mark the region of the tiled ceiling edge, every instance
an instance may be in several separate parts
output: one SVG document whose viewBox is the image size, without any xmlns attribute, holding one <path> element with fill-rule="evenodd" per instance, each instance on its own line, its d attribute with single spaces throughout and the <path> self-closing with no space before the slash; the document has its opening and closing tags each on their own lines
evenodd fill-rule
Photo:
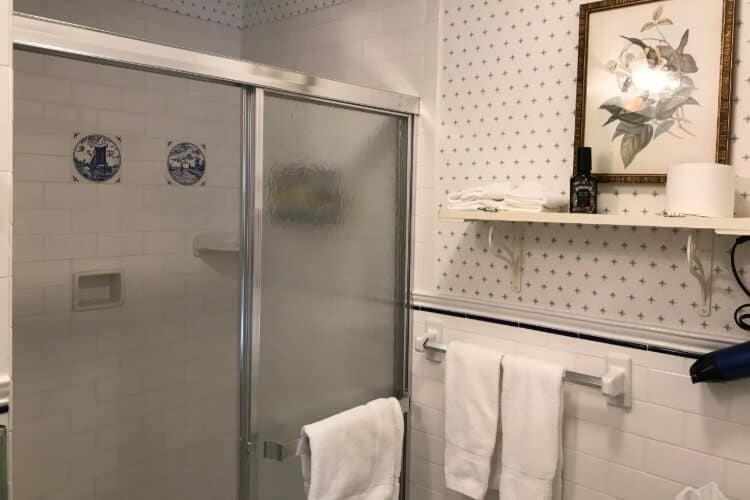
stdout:
<svg viewBox="0 0 750 500">
<path fill-rule="evenodd" d="M 198 2 L 179 0 L 129 0 L 131 1 L 199 20 L 213 23 L 237 29 L 242 29 L 275 22 L 352 1 L 350 0 L 205 0 Z"/>
<path fill-rule="evenodd" d="M 176 14 L 241 30 L 244 26 L 244 15 L 245 9 L 243 4 L 248 0 L 204 0 L 200 2 L 177 0 L 131 0 L 131 1 L 175 13 Z"/>
<path fill-rule="evenodd" d="M 244 13 L 244 27 L 248 28 L 251 27 L 280 21 L 289 18 L 305 14 L 337 5 L 349 2 L 352 0 L 245 0 Z"/>
</svg>

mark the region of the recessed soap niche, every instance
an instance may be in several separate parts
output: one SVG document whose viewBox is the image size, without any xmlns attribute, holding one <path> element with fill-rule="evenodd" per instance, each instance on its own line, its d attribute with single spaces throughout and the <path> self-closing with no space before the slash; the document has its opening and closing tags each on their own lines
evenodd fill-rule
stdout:
<svg viewBox="0 0 750 500">
<path fill-rule="evenodd" d="M 73 277 L 73 311 L 85 311 L 117 307 L 121 306 L 124 302 L 124 283 L 122 270 L 108 270 L 104 271 L 91 271 L 75 273 Z"/>
</svg>

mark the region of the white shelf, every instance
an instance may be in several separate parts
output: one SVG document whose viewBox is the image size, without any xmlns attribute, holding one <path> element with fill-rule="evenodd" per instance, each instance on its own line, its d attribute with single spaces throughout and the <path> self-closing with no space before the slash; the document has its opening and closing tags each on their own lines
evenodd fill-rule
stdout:
<svg viewBox="0 0 750 500">
<path fill-rule="evenodd" d="M 703 316 L 709 316 L 711 312 L 713 274 L 713 246 L 714 234 L 736 236 L 750 235 L 750 218 L 671 217 L 659 215 L 628 215 L 582 214 L 547 212 L 518 212 L 508 211 L 490 212 L 478 210 L 455 210 L 444 208 L 439 210 L 439 220 L 447 222 L 474 221 L 490 223 L 487 235 L 488 245 L 493 254 L 505 262 L 512 271 L 511 286 L 516 293 L 522 293 L 522 278 L 524 255 L 523 250 L 525 235 L 525 224 L 504 225 L 512 222 L 635 227 L 667 228 L 692 230 L 687 236 L 687 261 L 689 273 L 698 280 L 700 296 L 698 311 Z M 495 232 L 504 232 L 506 236 L 499 241 L 495 236 Z"/>
<path fill-rule="evenodd" d="M 587 214 L 544 212 L 539 213 L 506 211 L 492 212 L 477 210 L 457 210 L 442 208 L 439 212 L 439 220 L 444 221 L 520 222 L 589 225 L 603 225 L 637 227 L 676 228 L 681 229 L 710 230 L 720 235 L 750 235 L 750 217 L 737 218 L 673 217 L 654 215 L 625 215 Z"/>
<path fill-rule="evenodd" d="M 199 257 L 206 252 L 229 253 L 238 253 L 240 250 L 239 239 L 236 233 L 205 233 L 196 236 L 193 243 L 193 251 L 195 256 Z"/>
</svg>

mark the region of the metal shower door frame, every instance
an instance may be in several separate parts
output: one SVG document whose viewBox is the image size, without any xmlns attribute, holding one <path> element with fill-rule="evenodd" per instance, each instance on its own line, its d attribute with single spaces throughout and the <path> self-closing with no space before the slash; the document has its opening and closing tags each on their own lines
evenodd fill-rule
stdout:
<svg viewBox="0 0 750 500">
<path fill-rule="evenodd" d="M 420 106 L 419 98 L 306 75 L 266 65 L 173 47 L 59 21 L 17 13 L 12 17 L 12 37 L 14 48 L 133 69 L 171 75 L 240 87 L 242 91 L 242 128 L 241 192 L 242 202 L 240 246 L 241 273 L 239 354 L 240 358 L 239 500 L 255 500 L 255 466 L 259 455 L 254 434 L 255 426 L 253 398 L 257 394 L 260 329 L 260 259 L 263 175 L 263 105 L 266 92 L 290 95 L 307 100 L 402 117 L 405 129 L 400 153 L 402 162 L 399 180 L 403 225 L 395 228 L 397 238 L 405 242 L 404 257 L 397 270 L 402 286 L 397 298 L 403 305 L 400 319 L 403 323 L 402 336 L 395 348 L 395 359 L 400 359 L 395 376 L 402 396 L 408 396 L 410 384 L 409 362 L 410 318 L 409 300 L 410 295 L 413 252 L 413 210 L 414 188 L 413 177 L 415 122 Z M 408 450 L 405 446 L 404 465 L 408 464 Z M 402 499 L 409 494 L 403 488 Z"/>
<path fill-rule="evenodd" d="M 410 379 L 409 345 L 410 341 L 411 311 L 408 305 L 411 287 L 412 251 L 412 206 L 414 195 L 412 174 L 414 131 L 414 115 L 407 114 L 282 91 L 259 88 L 245 90 L 245 115 L 252 118 L 244 136 L 251 165 L 247 177 L 243 178 L 243 192 L 247 194 L 247 199 L 243 201 L 245 220 L 249 222 L 248 231 L 242 242 L 248 251 L 242 262 L 248 264 L 243 274 L 244 290 L 252 290 L 243 299 L 243 341 L 248 347 L 245 357 L 248 375 L 247 390 L 242 393 L 248 399 L 240 405 L 246 412 L 241 424 L 246 426 L 246 439 L 241 444 L 245 451 L 242 457 L 248 461 L 241 469 L 247 476 L 246 481 L 241 481 L 247 488 L 241 492 L 240 500 L 259 500 L 257 488 L 257 461 L 261 459 L 264 451 L 257 432 L 257 421 L 258 393 L 261 331 L 262 275 L 261 269 L 262 245 L 264 162 L 263 128 L 265 95 L 293 97 L 302 101 L 396 116 L 401 119 L 400 124 L 399 164 L 398 181 L 399 205 L 402 211 L 399 215 L 404 223 L 395 227 L 396 239 L 405 243 L 403 259 L 396 266 L 397 279 L 401 286 L 396 300 L 403 305 L 397 311 L 396 325 L 402 325 L 401 332 L 394 347 L 396 398 L 409 397 Z M 405 430 L 402 484 L 408 484 L 409 426 L 405 425 Z M 409 498 L 407 488 L 401 488 L 401 499 Z"/>
</svg>

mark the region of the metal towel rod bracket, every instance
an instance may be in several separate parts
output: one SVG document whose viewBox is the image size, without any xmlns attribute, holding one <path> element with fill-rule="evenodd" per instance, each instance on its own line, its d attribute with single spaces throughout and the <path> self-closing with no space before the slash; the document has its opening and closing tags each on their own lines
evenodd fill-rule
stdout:
<svg viewBox="0 0 750 500">
<path fill-rule="evenodd" d="M 626 408 L 630 408 L 632 404 L 632 362 L 630 357 L 617 354 L 609 353 L 606 358 L 606 368 L 605 373 L 602 377 L 598 377 L 574 371 L 567 371 L 564 378 L 565 382 L 581 385 L 600 390 L 607 399 L 608 405 Z M 448 345 L 433 341 L 432 337 L 429 335 L 425 337 L 419 337 L 422 349 L 416 349 L 441 353 L 447 353 Z"/>
</svg>

